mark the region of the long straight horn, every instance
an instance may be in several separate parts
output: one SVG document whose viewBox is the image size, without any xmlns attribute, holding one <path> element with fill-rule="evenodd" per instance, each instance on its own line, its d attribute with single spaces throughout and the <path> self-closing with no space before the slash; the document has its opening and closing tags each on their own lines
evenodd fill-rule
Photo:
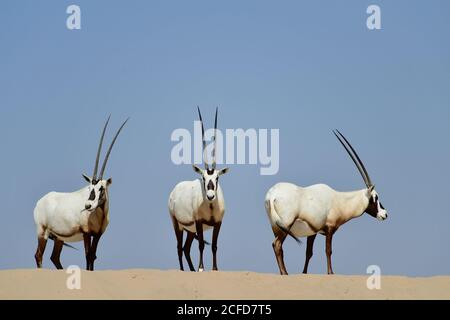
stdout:
<svg viewBox="0 0 450 320">
<path fill-rule="evenodd" d="M 103 178 L 107 163 L 113 147 L 119 135 L 123 128 L 129 120 L 131 118 L 128 118 L 122 125 L 117 132 L 106 154 L 101 171 L 100 176 L 100 180 L 104 179 Z"/>
<path fill-rule="evenodd" d="M 340 142 L 344 147 L 357 167 L 367 187 L 368 188 L 374 187 L 373 186 L 373 184 L 367 171 L 363 163 L 358 155 L 352 146 L 342 133 L 337 130 L 336 128 L 336 130 L 332 132 L 334 133 Z"/>
<path fill-rule="evenodd" d="M 216 158 L 217 140 L 217 136 L 218 118 L 218 106 L 216 109 L 215 119 L 214 132 L 214 141 L 213 158 L 212 169 L 215 170 L 216 168 L 216 162 L 217 164 Z"/>
<path fill-rule="evenodd" d="M 102 147 L 104 139 L 105 133 L 111 117 L 111 115 L 110 114 L 107 120 L 103 129 L 99 145 L 96 158 L 94 170 L 92 177 L 92 180 L 95 181 L 97 177 L 97 175 L 99 163 Z"/>
<path fill-rule="evenodd" d="M 206 170 L 210 169 L 209 168 L 208 165 L 208 161 L 206 151 L 205 131 L 201 112 L 199 106 L 197 106 L 199 118 L 201 123 L 202 133 L 202 153 L 204 165 Z"/>
</svg>

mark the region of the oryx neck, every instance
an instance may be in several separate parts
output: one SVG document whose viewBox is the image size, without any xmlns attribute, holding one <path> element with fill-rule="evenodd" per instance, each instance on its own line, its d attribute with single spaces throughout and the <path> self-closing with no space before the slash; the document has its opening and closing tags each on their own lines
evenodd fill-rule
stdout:
<svg viewBox="0 0 450 320">
<path fill-rule="evenodd" d="M 369 200 L 367 196 L 367 189 L 363 189 L 355 191 L 347 192 L 337 192 L 336 200 L 338 209 L 341 213 L 345 220 L 350 220 L 357 217 L 361 216 L 367 208 L 368 204 L 369 204 Z"/>
</svg>

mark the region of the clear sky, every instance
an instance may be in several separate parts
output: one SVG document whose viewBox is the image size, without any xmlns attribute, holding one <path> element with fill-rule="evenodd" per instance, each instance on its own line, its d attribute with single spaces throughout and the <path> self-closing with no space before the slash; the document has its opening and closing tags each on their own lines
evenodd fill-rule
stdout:
<svg viewBox="0 0 450 320">
<path fill-rule="evenodd" d="M 448 205 L 450 112 L 450 3 L 446 1 L 210 1 L 66 1 L 1 1 L 0 8 L 0 139 L 1 201 L 0 268 L 34 268 L 36 236 L 32 212 L 37 200 L 49 191 L 75 191 L 85 185 L 81 173 L 91 174 L 101 127 L 108 114 L 112 113 L 111 132 L 129 115 L 131 120 L 116 144 L 107 171 L 114 181 L 111 187 L 111 223 L 100 244 L 96 266 L 100 269 L 143 268 L 178 269 L 176 243 L 167 208 L 168 194 L 179 181 L 197 178 L 189 165 L 175 166 L 170 159 L 172 130 L 179 128 L 192 129 L 197 104 L 201 106 L 210 127 L 215 106 L 220 106 L 220 128 L 280 128 L 280 172 L 274 176 L 260 176 L 258 166 L 232 164 L 230 173 L 221 179 L 227 208 L 219 244 L 219 267 L 223 270 L 278 271 L 271 245 L 273 237 L 264 208 L 264 197 L 269 188 L 277 182 L 286 181 L 305 186 L 322 182 L 342 191 L 361 189 L 365 186 L 356 169 L 331 132 L 336 127 L 346 134 L 364 161 L 390 214 L 389 219 L 381 223 L 367 215 L 348 223 L 335 235 L 333 260 L 335 272 L 343 274 L 364 274 L 368 265 L 378 264 L 384 274 L 423 275 L 449 274 L 450 270 L 450 214 Z M 305 245 L 300 247 L 290 238 L 285 244 L 286 264 L 291 273 L 300 272 L 303 266 Z M 382 9 L 382 31 L 369 31 L 366 27 L 366 8 L 374 2 Z M 82 9 L 82 30 L 70 31 L 66 28 L 66 7 L 74 2 Z M 314 273 L 326 273 L 324 238 L 319 236 L 310 269 Z M 85 264 L 82 243 L 77 243 L 78 251 L 64 249 L 62 257 L 63 265 Z M 44 267 L 52 267 L 48 246 L 44 262 Z M 207 269 L 211 269 L 211 255 L 208 249 L 205 255 Z M 197 246 L 192 251 L 197 264 Z"/>
</svg>

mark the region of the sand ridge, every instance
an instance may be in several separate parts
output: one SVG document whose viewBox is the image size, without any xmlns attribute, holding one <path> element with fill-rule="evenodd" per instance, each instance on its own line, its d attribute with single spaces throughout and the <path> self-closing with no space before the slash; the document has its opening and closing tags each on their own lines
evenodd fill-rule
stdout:
<svg viewBox="0 0 450 320">
<path fill-rule="evenodd" d="M 43 300 L 53 299 L 60 300 L 90 300 L 94 299 L 107 300 L 186 300 L 274 300 L 285 299 L 290 300 L 333 299 L 374 299 L 381 300 L 392 299 L 396 300 L 411 299 L 450 299 L 450 276 L 440 276 L 429 278 L 412 278 L 397 276 L 382 276 L 381 281 L 381 290 L 369 290 L 366 284 L 368 276 L 318 275 L 293 275 L 285 277 L 273 274 L 264 274 L 249 272 L 213 272 L 195 273 L 175 271 L 141 270 L 99 271 L 91 272 L 81 271 L 81 290 L 69 290 L 66 283 L 69 276 L 65 271 L 57 271 L 45 270 L 8 270 L 0 271 L 0 299 L 7 300 L 15 299 L 26 300 L 34 299 Z"/>
</svg>

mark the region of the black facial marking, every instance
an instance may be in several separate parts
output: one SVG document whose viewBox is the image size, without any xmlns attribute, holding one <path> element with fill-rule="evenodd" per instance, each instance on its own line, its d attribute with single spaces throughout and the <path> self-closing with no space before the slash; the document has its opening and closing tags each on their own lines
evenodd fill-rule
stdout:
<svg viewBox="0 0 450 320">
<path fill-rule="evenodd" d="M 92 201 L 96 200 L 95 199 L 95 190 L 92 190 L 90 194 L 89 200 Z"/>
<path fill-rule="evenodd" d="M 377 202 L 378 204 L 378 197 L 370 197 L 369 203 L 367 209 L 364 211 L 373 217 L 376 218 L 378 213 L 378 207 Z M 375 200 L 376 198 L 377 200 Z"/>
<path fill-rule="evenodd" d="M 212 169 L 207 169 L 207 174 L 209 175 L 213 175 L 214 174 L 214 170 Z"/>
<path fill-rule="evenodd" d="M 106 190 L 102 185 L 99 189 L 99 204 L 102 205 L 106 202 Z"/>
<path fill-rule="evenodd" d="M 214 190 L 214 182 L 213 184 L 212 180 L 210 180 L 207 186 L 207 190 Z"/>
</svg>

